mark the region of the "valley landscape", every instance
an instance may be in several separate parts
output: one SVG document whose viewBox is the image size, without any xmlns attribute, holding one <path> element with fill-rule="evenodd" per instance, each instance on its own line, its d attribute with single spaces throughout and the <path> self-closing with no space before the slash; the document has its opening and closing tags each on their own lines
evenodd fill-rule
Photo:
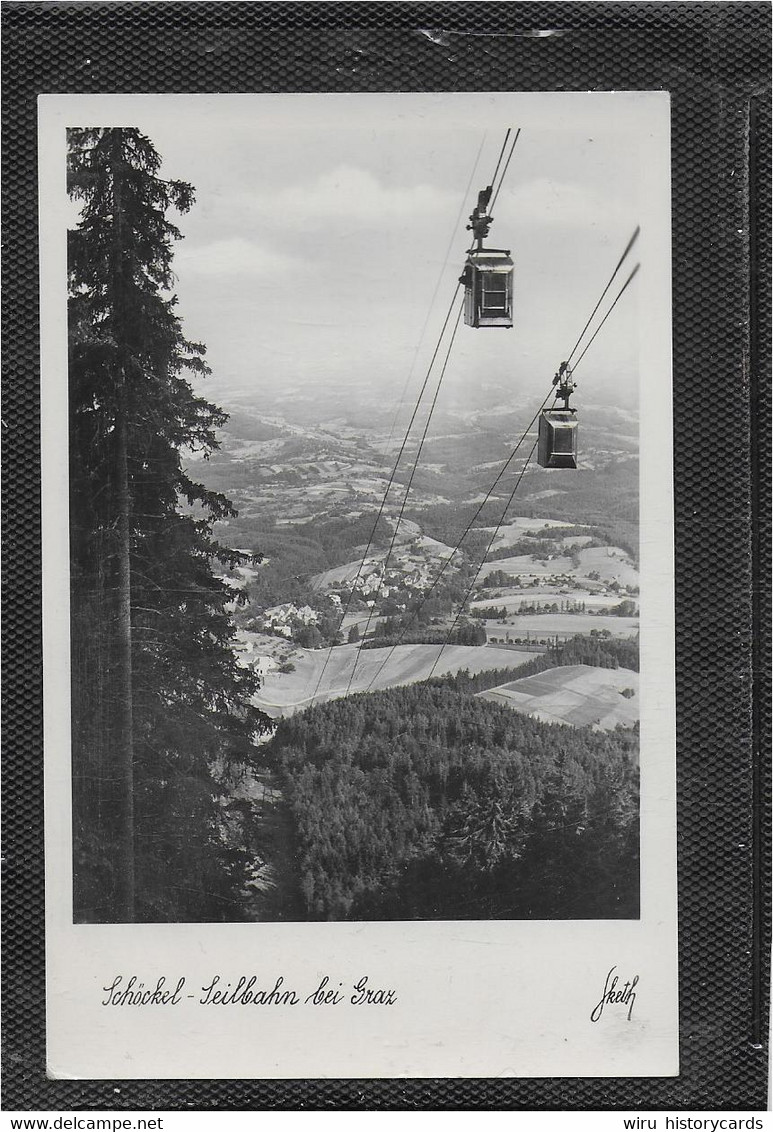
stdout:
<svg viewBox="0 0 773 1132">
<path fill-rule="evenodd" d="M 415 471 L 408 452 L 389 485 L 398 447 L 394 415 L 346 396 L 317 399 L 289 390 L 258 409 L 238 394 L 218 452 L 193 467 L 208 488 L 229 494 L 239 514 L 217 525 L 217 537 L 254 557 L 224 575 L 232 591 L 237 661 L 260 679 L 253 703 L 269 722 L 239 803 L 253 807 L 252 878 L 245 891 L 248 919 L 630 916 L 638 909 L 638 425 L 635 410 L 583 406 L 580 468 L 573 472 L 547 470 L 515 459 L 490 490 L 535 407 L 504 404 L 489 390 L 490 408 L 439 413 Z M 561 882 L 546 896 L 539 877 L 559 868 Z M 513 507 L 504 511 L 516 478 L 522 475 Z"/>
<path fill-rule="evenodd" d="M 239 659 L 258 670 L 263 685 L 254 703 L 273 718 L 349 692 L 361 692 L 425 679 L 437 660 L 436 674 L 514 667 L 575 636 L 635 641 L 638 633 L 638 494 L 637 425 L 635 412 L 584 409 L 582 467 L 573 474 L 530 466 L 520 485 L 516 503 L 499 527 L 506 501 L 521 465 L 514 461 L 457 550 L 455 546 L 504 461 L 531 407 L 448 418 L 437 426 L 444 459 L 436 462 L 435 442 L 427 443 L 429 465 L 418 468 L 397 533 L 409 465 L 398 471 L 381 515 L 378 510 L 388 485 L 396 448 L 387 418 L 359 420 L 357 413 L 320 419 L 320 409 L 290 396 L 266 413 L 242 404 L 231 416 L 220 452 L 195 469 L 212 489 L 228 492 L 239 514 L 220 527 L 221 539 L 260 558 L 253 566 L 241 567 L 229 579 L 244 603 L 236 607 Z M 441 643 L 459 614 L 459 603 L 474 574 L 475 580 L 462 620 L 480 639 L 475 644 Z M 412 625 L 409 616 L 435 584 L 435 588 Z M 484 451 L 502 458 L 482 464 L 478 458 Z"/>
</svg>

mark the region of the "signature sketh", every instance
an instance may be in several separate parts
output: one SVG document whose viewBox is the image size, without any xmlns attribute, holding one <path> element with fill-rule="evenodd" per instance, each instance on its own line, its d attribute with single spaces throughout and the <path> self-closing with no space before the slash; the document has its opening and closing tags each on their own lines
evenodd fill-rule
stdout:
<svg viewBox="0 0 773 1132">
<path fill-rule="evenodd" d="M 635 975 L 618 988 L 622 980 L 616 973 L 617 967 L 613 966 L 607 974 L 601 999 L 591 1012 L 590 1016 L 591 1022 L 599 1022 L 604 1012 L 605 1006 L 621 1005 L 627 1008 L 627 1020 L 631 1021 L 633 1010 L 637 995 L 635 989 L 639 983 L 639 976 Z"/>
</svg>

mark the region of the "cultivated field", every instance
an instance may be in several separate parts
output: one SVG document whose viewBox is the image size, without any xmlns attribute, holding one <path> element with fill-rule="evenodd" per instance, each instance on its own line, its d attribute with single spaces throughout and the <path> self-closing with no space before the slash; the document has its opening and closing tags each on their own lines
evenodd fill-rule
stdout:
<svg viewBox="0 0 773 1132">
<path fill-rule="evenodd" d="M 551 559 L 543 561 L 535 559 L 532 555 L 519 555 L 489 562 L 483 565 L 478 578 L 482 580 L 495 571 L 499 571 L 512 577 L 518 576 L 525 577 L 551 577 L 557 575 L 579 574 L 584 571 L 575 570 L 571 559 L 567 556 L 557 556 Z"/>
<path fill-rule="evenodd" d="M 615 581 L 624 586 L 637 586 L 639 582 L 639 575 L 628 554 L 618 547 L 608 546 L 587 548 L 577 551 L 580 564 L 577 574 L 587 576 L 593 573 L 597 573 L 602 581 L 608 582 Z"/>
<path fill-rule="evenodd" d="M 497 621 L 485 621 L 485 626 L 488 639 L 501 638 L 508 634 L 512 638 L 528 635 L 538 638 L 569 637 L 581 634 L 587 634 L 593 629 L 598 631 L 606 630 L 614 637 L 632 637 L 639 629 L 639 618 L 573 613 L 550 614 L 528 614 L 515 616 L 504 625 Z"/>
<path fill-rule="evenodd" d="M 352 626 L 356 625 L 360 633 L 364 634 L 366 628 L 370 617 L 370 622 L 369 633 L 374 631 L 377 626 L 384 622 L 386 618 L 382 616 L 373 614 L 371 617 L 368 611 L 357 611 L 346 613 L 341 622 L 340 630 L 344 635 L 344 639 Z"/>
<path fill-rule="evenodd" d="M 545 534 L 545 528 L 568 527 L 574 527 L 573 523 L 564 521 L 539 518 L 516 517 L 501 527 L 494 542 L 494 548 L 497 549 L 512 545 L 526 536 L 538 537 Z M 494 531 L 495 527 L 481 527 L 480 530 L 490 534 Z"/>
<path fill-rule="evenodd" d="M 566 723 L 575 726 L 591 726 L 595 729 L 609 730 L 620 724 L 631 727 L 639 717 L 639 673 L 626 669 L 602 669 L 581 664 L 556 668 L 479 693 L 483 697 L 547 722 Z M 634 693 L 625 697 L 622 691 Z"/>
<path fill-rule="evenodd" d="M 295 672 L 284 674 L 273 672 L 264 677 L 259 694 L 253 700 L 256 706 L 273 718 L 291 714 L 310 705 L 311 701 L 321 702 L 345 695 L 358 653 L 356 645 L 346 645 L 327 650 L 296 650 L 292 656 Z M 389 648 L 363 650 L 359 652 L 351 693 L 413 683 L 427 678 L 440 649 L 438 645 L 417 644 L 397 646 L 391 654 Z M 532 653 L 512 649 L 478 646 L 448 645 L 443 650 L 441 660 L 434 673 L 438 676 L 466 669 L 474 673 L 494 668 L 513 667 L 532 659 Z M 324 674 L 315 698 L 314 693 L 324 667 Z M 379 670 L 386 660 L 386 665 L 379 675 Z"/>
</svg>

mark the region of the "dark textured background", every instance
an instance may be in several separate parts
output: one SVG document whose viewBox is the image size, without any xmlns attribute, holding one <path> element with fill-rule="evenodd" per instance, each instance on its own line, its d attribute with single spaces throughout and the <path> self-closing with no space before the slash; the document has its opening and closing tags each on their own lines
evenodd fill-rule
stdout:
<svg viewBox="0 0 773 1132">
<path fill-rule="evenodd" d="M 490 4 L 34 3 L 4 4 L 3 132 L 4 287 L 5 721 L 4 1109 L 237 1108 L 761 1109 L 766 1105 L 769 868 L 767 831 L 769 819 L 768 718 L 769 575 L 753 573 L 769 552 L 768 526 L 753 523 L 755 506 L 768 513 L 769 439 L 770 6 L 756 3 L 542 3 Z M 681 1075 L 675 1079 L 152 1082 L 48 1081 L 44 1069 L 44 912 L 41 697 L 36 100 L 38 93 L 136 92 L 667 89 L 672 95 L 675 460 L 676 506 Z M 561 36 L 534 39 L 530 30 L 562 29 Z M 749 258 L 750 239 L 761 251 L 761 264 Z"/>
</svg>

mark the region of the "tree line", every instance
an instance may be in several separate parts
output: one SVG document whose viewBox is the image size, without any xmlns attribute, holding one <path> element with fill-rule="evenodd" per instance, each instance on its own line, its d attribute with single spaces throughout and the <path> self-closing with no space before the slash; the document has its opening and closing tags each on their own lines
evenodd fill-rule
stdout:
<svg viewBox="0 0 773 1132">
<path fill-rule="evenodd" d="M 639 672 L 639 647 L 637 639 L 612 639 L 578 635 L 564 642 L 554 641 L 548 646 L 546 651 L 517 666 L 486 670 L 471 675 L 467 669 L 439 677 L 433 678 L 433 682 L 467 694 L 473 694 L 561 666 L 585 664 L 594 667 L 613 669 L 624 668 Z"/>
<path fill-rule="evenodd" d="M 377 626 L 374 636 L 363 641 L 361 645 L 361 649 L 373 649 L 412 644 L 439 644 L 483 646 L 487 641 L 487 635 L 484 626 L 461 622 L 450 631 L 442 628 L 420 628 L 412 629 L 408 627 L 401 629 L 401 620 L 388 618 Z M 350 643 L 357 639 L 350 637 Z"/>
</svg>

